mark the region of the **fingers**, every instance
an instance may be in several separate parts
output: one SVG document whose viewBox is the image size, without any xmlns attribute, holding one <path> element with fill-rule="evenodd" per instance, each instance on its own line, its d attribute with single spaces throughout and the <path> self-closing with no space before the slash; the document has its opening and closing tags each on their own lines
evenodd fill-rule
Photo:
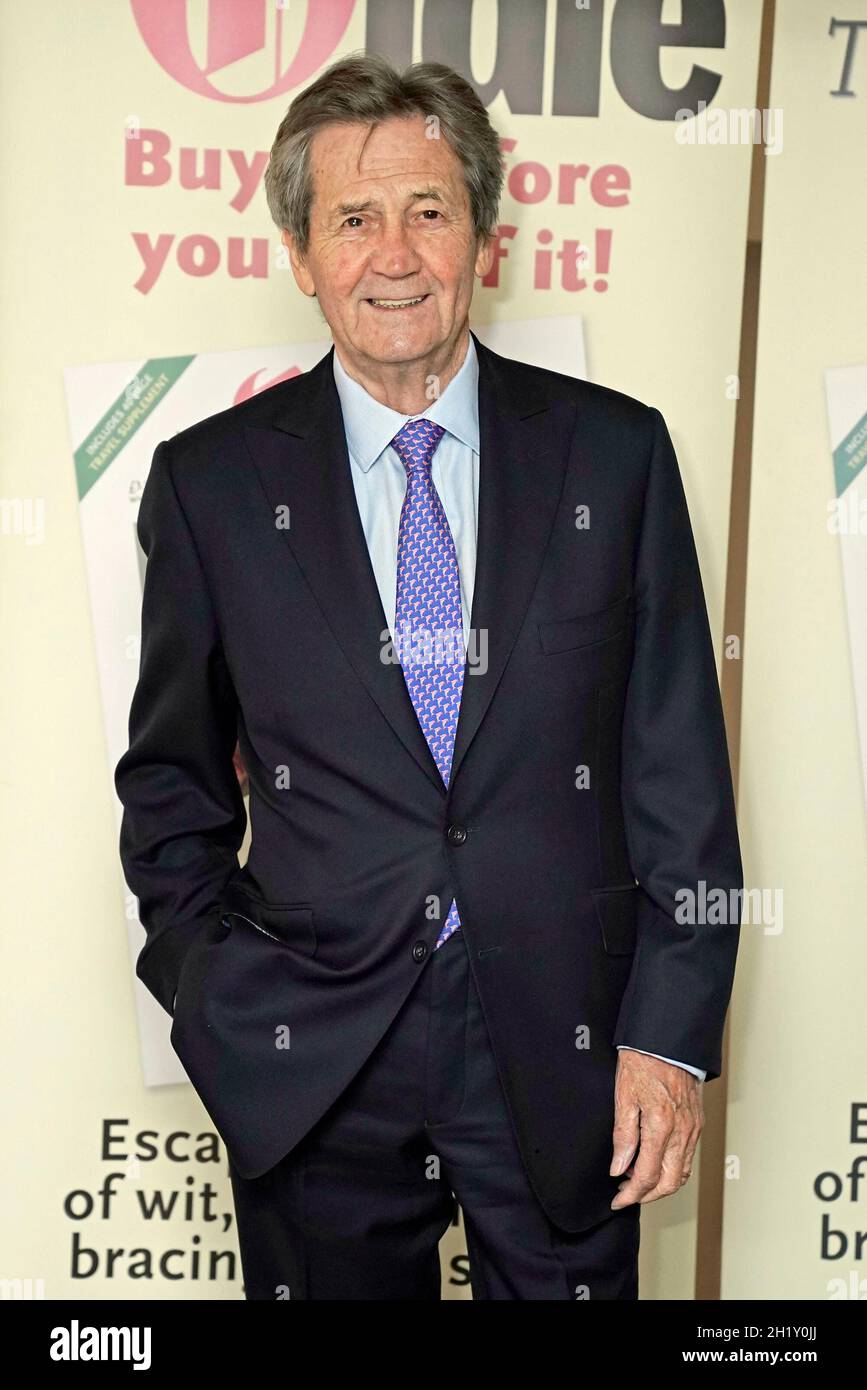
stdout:
<svg viewBox="0 0 867 1390">
<path fill-rule="evenodd" d="M 700 1136 L 704 1126 L 704 1115 L 700 1106 L 694 1117 L 693 1124 L 685 1151 L 682 1182 L 686 1182 L 691 1175 Z"/>
<path fill-rule="evenodd" d="M 614 1102 L 615 1116 L 612 1134 L 613 1152 L 609 1172 L 611 1176 L 618 1176 L 625 1172 L 638 1147 L 640 1135 L 639 1123 L 641 1108 L 630 1068 L 636 1054 L 619 1052 L 616 1071 Z"/>
<path fill-rule="evenodd" d="M 704 1123 L 700 1094 L 697 1086 L 682 1099 L 676 1100 L 671 1096 L 657 1097 L 640 1110 L 640 1145 L 637 1158 L 611 1203 L 612 1211 L 634 1203 L 644 1204 L 675 1193 L 687 1182 L 691 1174 L 697 1146 Z"/>
<path fill-rule="evenodd" d="M 625 1172 L 637 1149 L 640 1135 L 639 1123 L 640 1107 L 636 1102 L 615 1097 L 615 1121 L 612 1132 L 613 1152 L 611 1165 L 609 1171 L 610 1175 L 617 1176 Z"/>
<path fill-rule="evenodd" d="M 673 1125 L 669 1125 L 667 1117 L 658 1115 L 648 1116 L 642 1114 L 640 1125 L 640 1146 L 637 1158 L 632 1169 L 632 1176 L 622 1183 L 617 1194 L 610 1205 L 614 1211 L 636 1202 L 642 1202 L 651 1191 L 656 1190 L 663 1180 L 666 1161 L 671 1164 L 675 1157 L 667 1158 L 673 1132 Z M 677 1190 L 679 1182 L 671 1190 Z"/>
</svg>

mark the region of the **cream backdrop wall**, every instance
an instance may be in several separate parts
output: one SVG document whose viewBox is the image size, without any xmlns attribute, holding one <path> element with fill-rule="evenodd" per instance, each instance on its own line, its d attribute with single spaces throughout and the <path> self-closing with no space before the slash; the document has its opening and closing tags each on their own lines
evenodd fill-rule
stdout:
<svg viewBox="0 0 867 1390">
<path fill-rule="evenodd" d="M 241 1280 L 203 1275 L 207 1252 L 233 1248 L 225 1164 L 179 1140 L 172 1158 L 164 1150 L 172 1132 L 210 1133 L 210 1122 L 189 1086 L 143 1087 L 116 846 L 114 795 L 103 727 L 62 373 L 68 366 L 318 340 L 324 325 L 281 264 L 261 189 L 240 213 L 230 205 L 238 185 L 225 151 L 266 152 L 292 91 L 268 100 L 220 101 L 190 90 L 153 57 L 125 0 L 50 0 L 28 6 L 0 5 L 3 119 L 2 294 L 7 333 L 2 346 L 3 497 L 16 503 L 0 552 L 6 647 L 15 650 L 0 686 L 6 740 L 2 806 L 6 930 L 1 947 L 9 1004 L 3 1023 L 4 1087 L 3 1278 L 38 1280 L 47 1297 L 237 1298 Z M 674 124 L 636 114 L 611 76 L 611 23 L 628 16 L 629 0 L 601 7 L 599 116 L 512 114 L 504 96 L 491 101 L 491 117 L 513 146 L 509 167 L 531 159 L 544 168 L 509 186 L 500 223 L 518 228 L 500 265 L 500 285 L 475 293 L 475 322 L 532 318 L 583 314 L 589 376 L 661 408 L 678 450 L 702 563 L 713 631 L 720 650 L 738 344 L 751 145 L 677 142 Z M 717 108 L 753 106 L 760 18 L 759 0 L 728 1 L 723 45 L 653 48 L 652 23 L 637 30 L 644 72 L 680 87 L 697 64 L 720 74 Z M 643 1214 L 642 1297 L 692 1296 L 695 1184 Z M 593 202 L 582 182 L 574 205 L 529 201 L 536 178 L 578 162 L 621 166 L 629 175 L 628 202 L 611 208 Z M 588 245 L 587 289 L 533 288 L 538 232 Z M 275 9 L 266 5 L 266 44 L 210 74 L 215 90 L 249 96 L 273 81 Z M 171 178 L 159 187 L 132 186 L 123 178 L 128 137 L 137 126 L 169 137 Z M 221 150 L 221 188 L 185 190 L 178 183 L 178 146 Z M 549 112 L 555 77 L 555 4 L 537 7 L 548 36 L 537 45 L 518 41 L 523 63 L 541 62 L 543 112 Z M 266 276 L 232 279 L 225 265 L 231 237 L 267 239 Z M 185 274 L 176 261 L 178 243 L 197 234 L 215 239 L 221 264 L 211 277 Z M 164 268 L 146 294 L 135 287 L 143 266 L 134 236 L 175 238 Z M 492 74 L 495 6 L 478 4 L 471 58 L 482 81 Z M 347 3 L 345 30 L 309 76 L 339 54 L 363 47 L 372 9 Z M 182 1277 L 132 1277 L 130 1249 L 179 1250 L 171 1269 Z M 136 1193 L 181 1193 L 171 1220 L 143 1220 Z M 73 1279 L 69 1253 L 74 1235 L 101 1256 L 93 1278 Z M 203 65 L 208 8 L 188 5 L 192 52 Z M 290 57 L 304 22 L 303 6 L 279 7 Z M 447 1239 L 445 1296 L 467 1297 L 465 1270 L 449 1277 L 448 1262 L 462 1256 Z M 157 1157 L 134 1160 L 130 1135 L 155 1132 Z M 425 57 L 437 57 L 436 3 L 426 6 Z M 42 540 L 31 545 L 24 531 L 30 508 L 45 521 Z M 664 4 L 663 22 L 676 27 L 696 6 Z M 214 1187 L 216 1222 L 202 1220 L 202 1183 Z M 840 768 L 846 773 L 845 721 L 831 731 Z M 830 246 L 813 242 L 799 289 Z M 316 24 L 334 20 L 340 4 L 310 6 Z M 837 880 L 852 875 L 853 854 L 835 856 Z M 601 271 L 599 230 L 611 233 L 607 272 Z M 833 576 L 834 551 L 809 531 Z M 108 1247 L 123 1251 L 110 1274 L 105 1264 Z M 857 836 L 854 812 L 839 835 Z M 837 335 L 824 357 L 842 355 Z M 423 25 L 416 7 L 416 58 Z"/>
<path fill-rule="evenodd" d="M 867 1267 L 851 1248 L 854 1233 L 867 1231 L 863 1180 L 853 1203 L 846 1175 L 858 1154 L 867 1154 L 867 1036 L 865 1021 L 867 833 L 839 536 L 828 530 L 828 505 L 835 497 L 824 375 L 827 369 L 867 364 L 864 153 L 867 142 L 867 30 L 855 34 L 848 97 L 838 95 L 852 29 L 830 31 L 832 17 L 867 24 L 865 0 L 777 4 L 770 105 L 784 111 L 785 151 L 768 164 L 765 205 L 745 637 L 740 813 L 748 884 L 783 891 L 783 930 L 745 926 L 733 1010 L 727 1146 L 731 1156 L 724 1211 L 723 1296 L 756 1299 L 867 1296 Z M 822 1214 L 848 1238 L 828 1245 L 840 1258 L 822 1259 Z M 850 1141 L 851 1106 L 861 1103 L 861 1127 Z M 819 1184 L 828 1201 L 813 1193 L 819 1174 L 841 1176 L 842 1194 L 831 1176 Z M 867 548 L 867 514 L 863 533 L 846 541 Z"/>
</svg>

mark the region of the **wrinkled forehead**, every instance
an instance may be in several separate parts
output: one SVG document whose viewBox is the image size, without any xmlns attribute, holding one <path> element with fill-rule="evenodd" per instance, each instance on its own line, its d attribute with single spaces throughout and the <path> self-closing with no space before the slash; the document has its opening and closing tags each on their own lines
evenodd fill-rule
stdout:
<svg viewBox="0 0 867 1390">
<path fill-rule="evenodd" d="M 419 115 L 414 117 L 391 118 L 372 127 L 368 124 L 330 123 L 317 131 L 311 143 L 310 162 L 314 199 L 325 209 L 363 193 L 373 200 L 401 198 L 406 201 L 436 193 L 441 201 L 453 202 L 466 196 L 462 164 L 442 135 L 430 139 L 431 124 Z"/>
</svg>

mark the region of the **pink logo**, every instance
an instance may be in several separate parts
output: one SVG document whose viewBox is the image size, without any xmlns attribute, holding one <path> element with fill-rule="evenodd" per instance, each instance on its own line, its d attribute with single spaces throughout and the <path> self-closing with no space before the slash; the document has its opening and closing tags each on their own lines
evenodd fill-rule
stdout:
<svg viewBox="0 0 867 1390">
<path fill-rule="evenodd" d="M 301 369 L 296 365 L 270 380 L 257 385 L 257 379 L 264 369 L 258 369 L 244 380 L 238 388 L 234 397 L 233 404 L 238 404 L 266 390 L 270 389 L 280 383 L 291 379 L 301 374 Z"/>
<path fill-rule="evenodd" d="M 135 21 L 148 50 L 165 71 L 188 90 L 221 102 L 250 103 L 277 97 L 305 83 L 333 54 L 349 23 L 356 0 L 309 0 L 303 30 L 295 55 L 282 72 L 284 5 L 274 0 L 207 0 L 205 25 L 206 51 L 204 67 L 195 56 L 190 43 L 187 0 L 130 0 Z M 255 54 L 272 57 L 273 83 L 258 91 L 241 94 L 222 91 L 209 79 L 214 75 Z"/>
</svg>

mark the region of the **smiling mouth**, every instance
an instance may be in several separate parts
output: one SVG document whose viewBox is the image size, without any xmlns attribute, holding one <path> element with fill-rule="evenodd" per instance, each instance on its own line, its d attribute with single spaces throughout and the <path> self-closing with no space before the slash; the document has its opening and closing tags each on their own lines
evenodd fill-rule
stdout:
<svg viewBox="0 0 867 1390">
<path fill-rule="evenodd" d="M 400 299 L 376 298 L 369 298 L 364 301 L 374 307 L 389 312 L 412 309 L 423 303 L 429 297 L 428 293 L 418 296 Z"/>
</svg>

